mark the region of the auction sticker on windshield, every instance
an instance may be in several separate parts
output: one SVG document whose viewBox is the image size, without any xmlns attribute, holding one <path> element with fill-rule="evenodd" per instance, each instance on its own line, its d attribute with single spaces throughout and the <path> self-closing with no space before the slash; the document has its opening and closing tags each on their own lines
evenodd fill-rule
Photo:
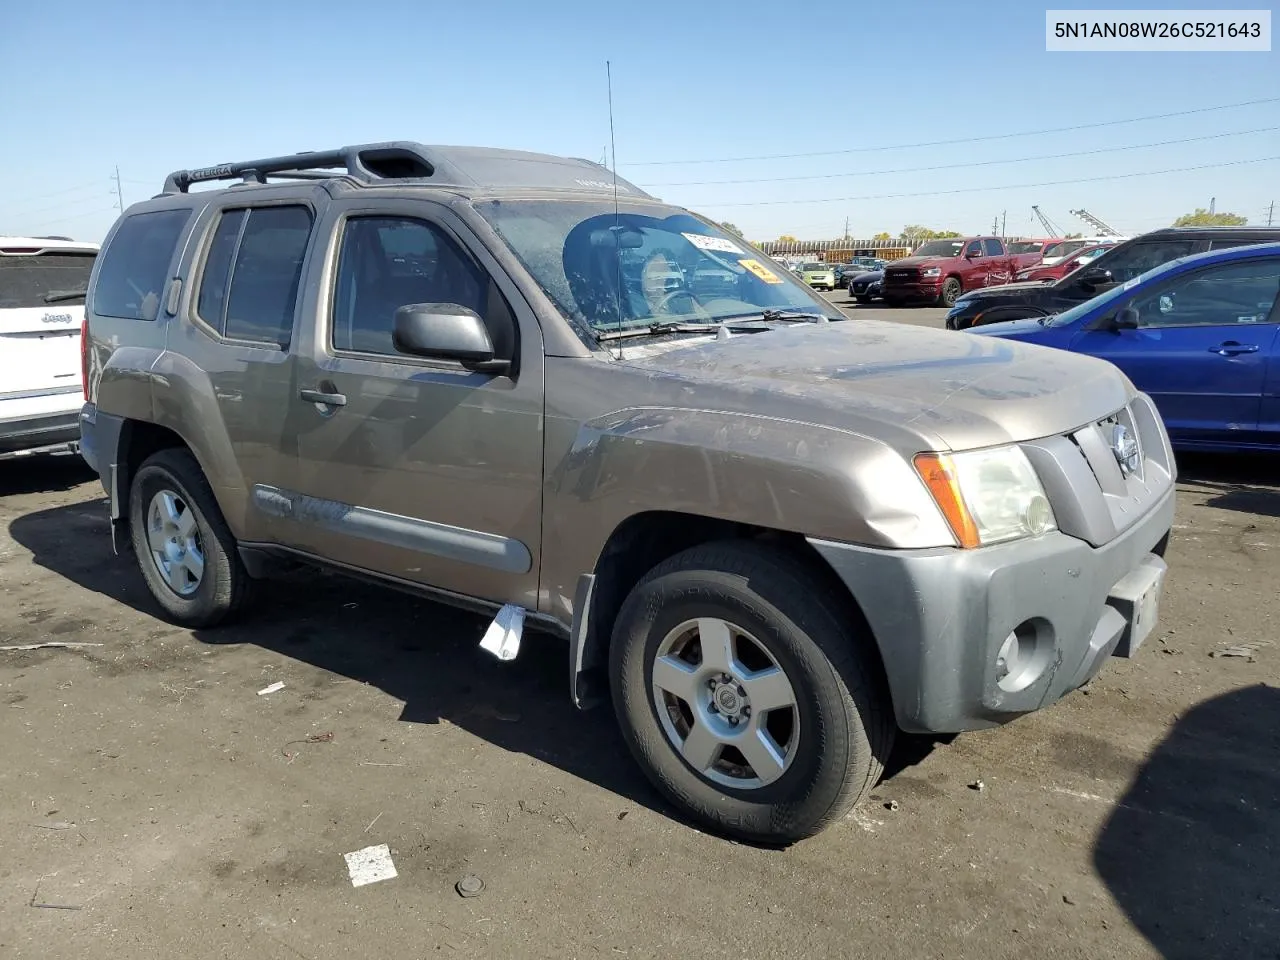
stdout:
<svg viewBox="0 0 1280 960">
<path fill-rule="evenodd" d="M 691 233 L 681 234 L 695 247 L 699 249 L 739 254 L 743 251 L 729 240 L 722 238 Z"/>
<path fill-rule="evenodd" d="M 737 261 L 739 265 L 753 274 L 766 283 L 773 284 L 780 284 L 784 281 L 771 271 L 756 259 L 741 259 Z"/>
</svg>

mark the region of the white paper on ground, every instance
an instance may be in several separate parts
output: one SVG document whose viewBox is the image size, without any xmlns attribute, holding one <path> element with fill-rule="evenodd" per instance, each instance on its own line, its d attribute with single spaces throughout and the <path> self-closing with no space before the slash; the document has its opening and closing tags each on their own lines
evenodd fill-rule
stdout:
<svg viewBox="0 0 1280 960">
<path fill-rule="evenodd" d="M 352 885 L 357 887 L 397 877 L 398 875 L 387 844 L 381 844 L 344 854 Z"/>
<path fill-rule="evenodd" d="M 488 628 L 480 643 L 480 647 L 504 661 L 514 660 L 518 653 L 523 627 L 525 611 L 522 606 L 507 604 L 501 608 Z"/>
<path fill-rule="evenodd" d="M 277 681 L 258 691 L 258 695 L 261 696 L 276 692 L 284 688 L 285 684 L 281 681 Z"/>
</svg>

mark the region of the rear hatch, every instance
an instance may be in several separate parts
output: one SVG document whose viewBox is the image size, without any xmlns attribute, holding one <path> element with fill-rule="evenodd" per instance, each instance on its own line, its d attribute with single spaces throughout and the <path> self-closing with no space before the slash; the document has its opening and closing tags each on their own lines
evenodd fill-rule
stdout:
<svg viewBox="0 0 1280 960">
<path fill-rule="evenodd" d="M 28 241 L 0 241 L 0 400 L 26 396 L 77 392 L 81 389 L 80 326 L 84 310 L 84 297 L 95 256 L 93 248 L 66 246 L 43 247 Z"/>
</svg>

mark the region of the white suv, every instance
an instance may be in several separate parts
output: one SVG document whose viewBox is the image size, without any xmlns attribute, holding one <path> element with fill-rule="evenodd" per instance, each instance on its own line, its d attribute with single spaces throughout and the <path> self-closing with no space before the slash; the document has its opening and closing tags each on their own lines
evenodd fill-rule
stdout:
<svg viewBox="0 0 1280 960">
<path fill-rule="evenodd" d="M 86 289 L 99 245 L 60 238 L 0 237 L 0 458 L 47 449 L 73 448 L 79 438 L 78 418 L 83 399 L 80 345 Z"/>
</svg>

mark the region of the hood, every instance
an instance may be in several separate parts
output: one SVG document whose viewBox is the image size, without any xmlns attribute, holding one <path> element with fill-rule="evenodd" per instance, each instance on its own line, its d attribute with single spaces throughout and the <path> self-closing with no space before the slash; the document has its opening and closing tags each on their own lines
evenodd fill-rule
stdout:
<svg viewBox="0 0 1280 960">
<path fill-rule="evenodd" d="M 1027 295 L 1053 288 L 1052 284 L 1037 280 L 1030 280 L 1011 283 L 977 289 L 963 294 L 957 300 L 957 304 L 992 299 L 1009 299 L 1016 300 Z"/>
<path fill-rule="evenodd" d="M 1055 332 L 1055 328 L 1047 328 L 1040 322 L 1040 318 L 1032 317 L 981 325 L 970 328 L 965 332 L 977 335 L 1014 338 L 1042 342 L 1050 339 L 1049 335 Z"/>
<path fill-rule="evenodd" d="M 888 265 L 887 269 L 892 269 L 902 267 L 918 267 L 924 265 L 958 258 L 934 256 L 917 256 L 913 255 L 908 257 L 897 260 Z"/>
<path fill-rule="evenodd" d="M 820 423 L 882 439 L 908 455 L 923 449 L 963 449 L 1033 439 L 1066 432 L 1111 414 L 1130 399 L 1129 383 L 1111 364 L 1085 356 L 1001 339 L 904 325 L 852 320 L 822 324 L 793 324 L 764 333 L 736 335 L 727 340 L 653 342 L 629 354 L 626 364 L 644 371 L 651 378 L 673 381 L 662 388 L 686 408 L 742 411 L 751 415 Z"/>
</svg>

